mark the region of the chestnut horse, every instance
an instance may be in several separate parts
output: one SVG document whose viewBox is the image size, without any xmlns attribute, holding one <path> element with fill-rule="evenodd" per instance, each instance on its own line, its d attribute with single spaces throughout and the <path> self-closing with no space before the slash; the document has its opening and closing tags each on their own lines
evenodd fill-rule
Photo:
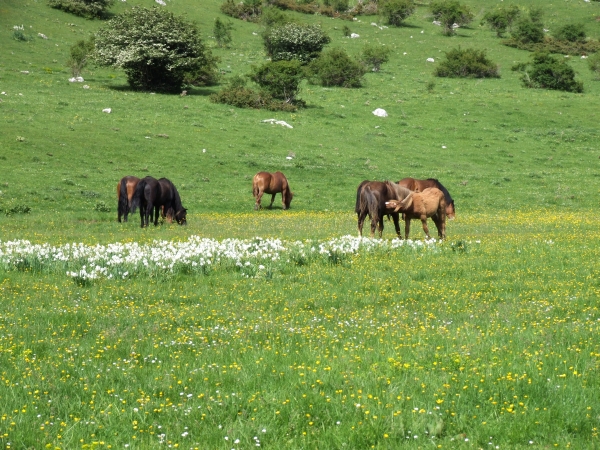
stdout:
<svg viewBox="0 0 600 450">
<path fill-rule="evenodd" d="M 132 200 L 131 212 L 135 212 L 138 207 L 140 208 L 141 227 L 147 226 L 154 210 L 154 226 L 158 225 L 158 219 L 160 210 L 169 218 L 175 218 L 180 225 L 186 225 L 186 210 L 182 205 L 179 195 L 175 187 L 168 179 L 164 178 L 157 180 L 155 178 L 148 176 L 139 181 L 135 190 Z"/>
<path fill-rule="evenodd" d="M 405 187 L 414 192 L 421 192 L 428 188 L 436 188 L 440 190 L 444 193 L 446 205 L 446 215 L 449 221 L 455 219 L 455 212 L 454 201 L 446 188 L 436 179 L 430 178 L 425 180 L 421 180 L 412 178 L 405 178 L 397 182 L 398 184 Z"/>
<path fill-rule="evenodd" d="M 281 192 L 283 210 L 289 209 L 293 196 L 286 178 L 284 174 L 278 171 L 274 173 L 264 172 L 260 172 L 255 175 L 253 179 L 253 195 L 256 200 L 254 208 L 256 210 L 261 209 L 261 199 L 264 193 L 272 195 L 271 202 L 269 206 L 269 210 L 272 207 L 276 194 Z"/>
<path fill-rule="evenodd" d="M 427 218 L 431 217 L 437 227 L 439 239 L 445 239 L 446 211 L 447 206 L 445 200 L 445 196 L 443 192 L 436 188 L 428 188 L 420 192 L 411 192 L 407 197 L 402 200 L 391 200 L 385 203 L 387 208 L 397 214 L 400 212 L 403 213 L 405 222 L 405 238 L 408 239 L 410 230 L 410 219 L 420 219 L 422 223 L 423 229 L 428 239 L 430 239 L 429 230 L 427 224 Z"/>
<path fill-rule="evenodd" d="M 383 220 L 384 216 L 388 214 L 392 217 L 397 235 L 401 237 L 399 222 L 399 214 L 396 212 L 390 212 L 386 210 L 386 202 L 393 200 L 402 200 L 412 192 L 394 183 L 388 181 L 382 182 L 365 180 L 358 186 L 355 210 L 357 214 L 359 235 L 361 236 L 365 218 L 368 215 L 371 220 L 371 237 L 374 237 L 375 231 L 378 225 L 380 238 L 384 229 Z"/>
<path fill-rule="evenodd" d="M 136 187 L 140 179 L 134 176 L 125 176 L 118 182 L 117 187 L 118 209 L 118 222 L 121 222 L 122 216 L 125 223 L 127 221 L 129 212 L 131 208 L 132 198 Z"/>
</svg>

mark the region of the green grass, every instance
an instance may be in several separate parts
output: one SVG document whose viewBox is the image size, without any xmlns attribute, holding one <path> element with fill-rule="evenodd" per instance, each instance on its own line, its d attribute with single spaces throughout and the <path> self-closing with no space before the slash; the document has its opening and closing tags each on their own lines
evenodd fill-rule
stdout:
<svg viewBox="0 0 600 450">
<path fill-rule="evenodd" d="M 319 259 L 277 268 L 248 279 L 231 269 L 200 275 L 139 276 L 127 281 L 100 280 L 80 286 L 64 274 L 19 268 L 0 270 L 0 445 L 6 448 L 254 448 L 258 438 L 262 448 L 489 448 L 597 448 L 600 423 L 598 274 L 599 114 L 600 85 L 581 58 L 569 60 L 584 84 L 584 94 L 524 89 L 511 65 L 529 60 L 529 53 L 504 46 L 479 20 L 495 1 L 468 2 L 478 17 L 453 38 L 444 37 L 421 5 L 406 27 L 378 29 L 378 16 L 348 23 L 323 17 L 296 16 L 324 27 L 336 45 L 356 56 L 366 43 L 383 43 L 393 51 L 380 72 L 367 74 L 363 89 L 337 89 L 305 84 L 300 96 L 309 106 L 293 114 L 239 109 L 211 103 L 207 97 L 221 86 L 191 89 L 186 96 L 132 92 L 122 72 L 93 66 L 83 71 L 84 83 L 69 83 L 68 48 L 103 25 L 48 8 L 43 0 L 3 0 L 0 9 L 0 115 L 0 210 L 0 236 L 1 241 L 22 239 L 49 244 L 184 241 L 191 235 L 220 239 L 256 237 L 320 241 L 356 232 L 355 189 L 363 179 L 438 178 L 455 197 L 458 218 L 447 226 L 448 241 L 431 252 L 394 251 L 355 254 L 335 264 Z M 170 177 L 189 211 L 187 228 L 165 224 L 140 231 L 137 215 L 126 224 L 116 223 L 116 184 L 123 175 Z M 258 24 L 234 22 L 232 47 L 221 50 L 210 36 L 221 1 L 171 0 L 167 8 L 197 22 L 227 79 L 265 61 Z M 489 58 L 500 65 L 500 80 L 434 79 L 432 72 L 445 51 L 459 46 L 485 49 Z M 279 197 L 273 210 L 254 212 L 250 178 L 260 170 L 283 170 L 295 194 L 290 211 L 281 211 Z M 599 3 L 531 1 L 525 3 L 545 7 L 545 28 L 556 29 L 565 19 L 585 21 L 589 37 L 600 39 Z M 135 4 L 152 5 L 150 0 L 115 1 L 114 14 Z M 260 123 L 269 117 L 287 121 L 294 129 Z M 13 40 L 14 25 L 23 25 L 28 41 Z M 343 38 L 344 24 L 361 38 Z M 411 237 L 422 239 L 421 227 L 414 222 Z M 383 107 L 390 117 L 378 118 L 370 112 Z M 387 222 L 383 237 L 392 237 L 392 224 Z M 102 202 L 113 211 L 98 211 Z"/>
</svg>

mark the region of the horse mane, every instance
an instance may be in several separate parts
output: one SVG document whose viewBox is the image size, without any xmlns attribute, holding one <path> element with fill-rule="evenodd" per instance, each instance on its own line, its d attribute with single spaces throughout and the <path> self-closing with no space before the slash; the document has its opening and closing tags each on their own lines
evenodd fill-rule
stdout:
<svg viewBox="0 0 600 450">
<path fill-rule="evenodd" d="M 438 180 L 433 178 L 430 178 L 426 180 L 435 183 L 436 187 L 442 191 L 444 195 L 447 204 L 452 204 L 454 201 L 451 196 L 449 192 Z"/>
<path fill-rule="evenodd" d="M 408 196 L 412 192 L 408 188 L 399 185 L 388 180 L 384 182 L 389 193 L 393 194 L 389 197 L 394 197 L 400 200 L 402 200 Z"/>
</svg>

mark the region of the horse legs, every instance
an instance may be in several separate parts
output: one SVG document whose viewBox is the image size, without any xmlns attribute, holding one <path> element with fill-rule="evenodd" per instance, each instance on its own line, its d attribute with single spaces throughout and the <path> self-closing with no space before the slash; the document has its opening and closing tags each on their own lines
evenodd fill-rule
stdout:
<svg viewBox="0 0 600 450">
<path fill-rule="evenodd" d="M 446 235 L 445 234 L 445 218 L 441 218 L 437 215 L 432 217 L 433 220 L 437 228 L 438 232 L 438 237 L 441 239 L 445 239 Z"/>
<path fill-rule="evenodd" d="M 256 195 L 256 199 L 254 209 L 257 210 L 261 209 L 261 200 L 264 193 L 264 191 L 260 190 L 259 189 Z"/>
<path fill-rule="evenodd" d="M 410 226 L 410 218 L 407 218 L 409 217 L 405 215 L 405 239 L 409 240 Z"/>
<path fill-rule="evenodd" d="M 268 207 L 270 209 L 272 209 L 272 206 L 274 202 L 276 194 L 274 193 L 273 192 L 270 204 Z"/>
<path fill-rule="evenodd" d="M 151 202 L 148 202 L 146 209 L 144 212 L 144 219 L 142 223 L 142 227 L 147 227 L 149 224 L 149 220 L 152 216 L 153 206 Z"/>
<path fill-rule="evenodd" d="M 158 224 L 158 220 L 161 208 L 160 206 L 155 206 L 154 209 L 154 225 L 157 226 Z"/>
<path fill-rule="evenodd" d="M 366 212 L 360 212 L 357 214 L 358 218 L 358 228 L 359 236 L 363 237 L 362 236 L 362 232 L 365 218 L 366 218 Z"/>
<path fill-rule="evenodd" d="M 281 193 L 282 199 L 282 209 L 285 210 L 287 209 L 285 202 L 285 200 L 287 193 L 287 189 L 283 189 Z M 273 198 L 275 197 L 273 194 Z"/>
<path fill-rule="evenodd" d="M 383 214 L 379 219 L 378 226 L 379 224 L 379 238 L 382 238 L 382 235 L 384 227 L 384 219 Z"/>
<path fill-rule="evenodd" d="M 427 239 L 430 239 L 429 228 L 428 230 L 427 222 L 427 218 L 421 219 L 421 220 L 423 227 L 423 229 L 426 235 Z"/>
<path fill-rule="evenodd" d="M 394 224 L 397 236 L 400 238 L 402 238 L 399 222 L 399 216 L 396 212 L 395 214 L 392 214 L 392 217 Z"/>
</svg>

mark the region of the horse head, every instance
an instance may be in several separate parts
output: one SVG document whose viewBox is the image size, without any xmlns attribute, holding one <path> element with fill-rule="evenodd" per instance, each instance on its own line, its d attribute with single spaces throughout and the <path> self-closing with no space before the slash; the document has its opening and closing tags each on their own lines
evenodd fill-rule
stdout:
<svg viewBox="0 0 600 450">
<path fill-rule="evenodd" d="M 285 205 L 285 209 L 289 209 L 294 194 L 288 189 L 286 197 L 284 200 Z"/>
<path fill-rule="evenodd" d="M 187 225 L 186 217 L 187 211 L 187 209 L 183 208 L 176 212 L 175 217 L 176 220 L 179 225 Z"/>
</svg>

